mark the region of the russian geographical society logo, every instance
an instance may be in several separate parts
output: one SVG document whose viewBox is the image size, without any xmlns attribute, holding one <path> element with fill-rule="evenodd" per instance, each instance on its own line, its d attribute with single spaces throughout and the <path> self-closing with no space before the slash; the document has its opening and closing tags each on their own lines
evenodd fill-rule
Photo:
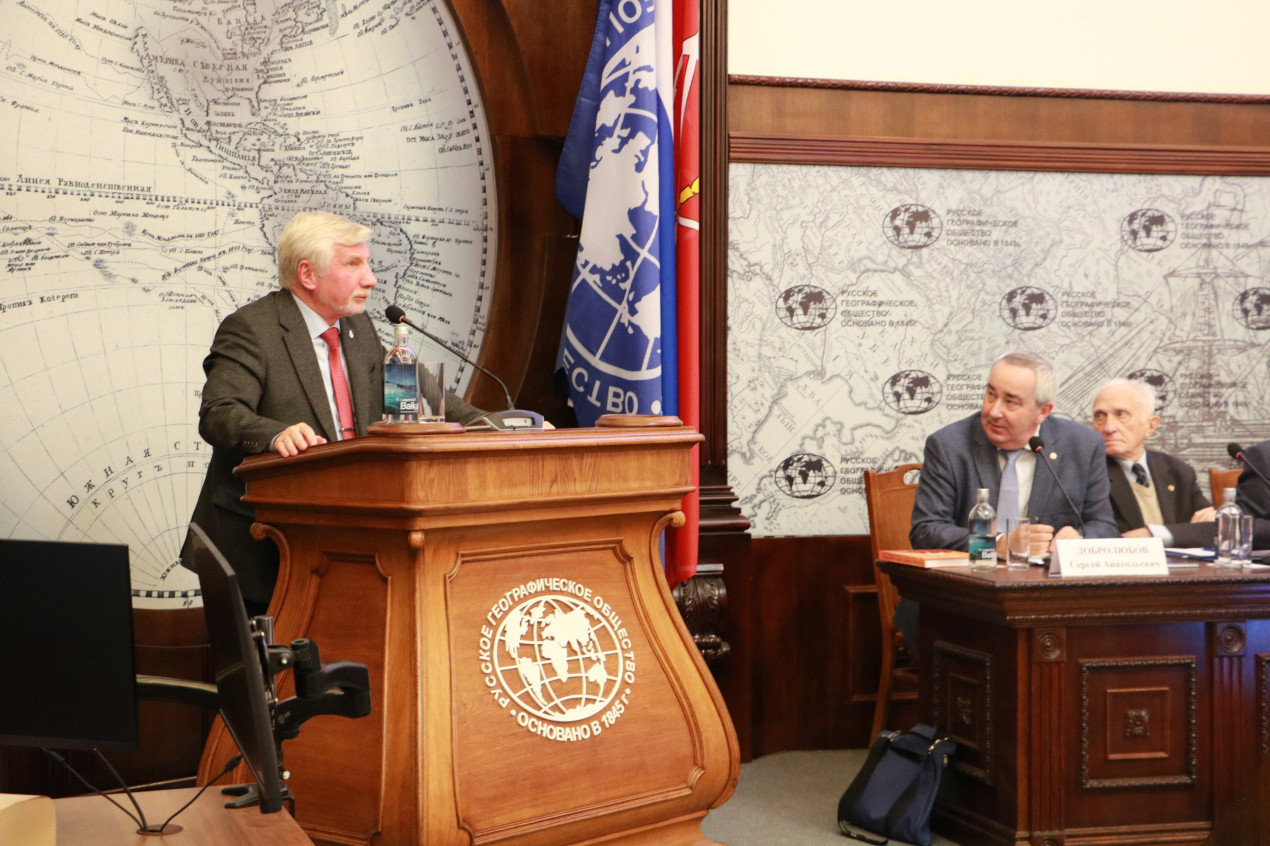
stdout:
<svg viewBox="0 0 1270 846">
<path fill-rule="evenodd" d="M 1023 331 L 1031 331 L 1043 328 L 1053 321 L 1057 313 L 1057 304 L 1053 297 L 1044 289 L 1028 286 L 1021 286 L 1010 291 L 1003 296 L 999 306 L 1000 318 L 1011 328 Z"/>
<path fill-rule="evenodd" d="M 603 598 L 584 585 L 566 578 L 539 578 L 510 589 L 491 606 L 479 635 L 479 666 L 491 697 L 523 728 L 546 739 L 565 742 L 588 740 L 613 725 L 626 710 L 635 678 L 635 657 L 629 635 L 618 613 Z"/>
<path fill-rule="evenodd" d="M 1143 208 L 1132 212 L 1122 220 L 1120 229 L 1122 241 L 1131 248 L 1140 252 L 1155 252 L 1167 247 L 1176 239 L 1176 226 L 1172 217 L 1164 211 L 1152 208 Z"/>
<path fill-rule="evenodd" d="M 1270 328 L 1270 289 L 1263 287 L 1254 287 L 1241 292 L 1233 304 L 1233 312 L 1237 321 L 1247 329 L 1258 331 Z"/>
<path fill-rule="evenodd" d="M 774 479 L 780 491 L 789 496 L 801 499 L 812 499 L 832 490 L 836 481 L 836 467 L 823 457 L 808 453 L 796 453 L 783 460 L 773 473 Z"/>
<path fill-rule="evenodd" d="M 775 308 L 777 315 L 783 324 L 791 328 L 801 330 L 814 330 L 822 328 L 830 322 L 836 313 L 836 300 L 829 291 L 814 285 L 799 285 L 790 288 L 781 293 L 777 299 Z"/>
<path fill-rule="evenodd" d="M 938 406 L 942 398 L 942 383 L 931 374 L 920 370 L 905 370 L 894 374 L 883 385 L 883 398 L 887 405 L 895 412 L 906 415 L 916 415 L 925 413 Z"/>
<path fill-rule="evenodd" d="M 1165 372 L 1155 369 L 1144 368 L 1135 370 L 1127 374 L 1125 378 L 1146 383 L 1153 387 L 1156 394 L 1155 413 L 1160 413 L 1170 405 L 1175 394 L 1173 381 Z"/>
<path fill-rule="evenodd" d="M 919 204 L 904 204 L 893 209 L 884 217 L 883 230 L 888 240 L 896 246 L 905 249 L 919 249 L 931 246 L 942 234 L 942 219 L 933 209 Z"/>
</svg>

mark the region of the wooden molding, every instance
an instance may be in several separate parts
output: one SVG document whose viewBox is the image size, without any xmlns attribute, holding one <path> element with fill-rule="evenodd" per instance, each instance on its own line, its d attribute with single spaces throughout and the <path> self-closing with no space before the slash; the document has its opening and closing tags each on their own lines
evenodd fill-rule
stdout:
<svg viewBox="0 0 1270 846">
<path fill-rule="evenodd" d="M 1121 90 L 968 85 L 937 83 L 892 82 L 750 75 L 735 74 L 728 77 L 730 84 L 740 85 L 918 93 L 1043 97 L 1081 99 L 1132 100 L 1164 102 L 1195 102 L 1241 104 L 1270 104 L 1270 95 L 1227 93 L 1144 91 Z"/>
<path fill-rule="evenodd" d="M 700 166 L 702 190 L 700 198 L 701 220 L 700 249 L 701 431 L 706 437 L 700 451 L 701 464 L 725 474 L 727 450 L 727 269 L 728 183 L 727 53 L 726 0 L 703 0 L 701 11 L 701 85 Z"/>
<path fill-rule="evenodd" d="M 880 166 L 1051 171 L 1218 175 L 1270 175 L 1270 148 L 1212 148 L 1186 146 L 977 141 L 949 141 L 930 139 L 828 137 L 788 137 L 734 132 L 728 141 L 731 161 L 784 164 L 865 165 Z"/>
</svg>

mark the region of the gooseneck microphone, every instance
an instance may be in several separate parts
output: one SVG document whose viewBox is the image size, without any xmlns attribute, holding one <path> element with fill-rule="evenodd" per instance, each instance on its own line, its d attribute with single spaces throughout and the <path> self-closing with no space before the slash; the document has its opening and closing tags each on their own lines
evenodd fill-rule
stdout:
<svg viewBox="0 0 1270 846">
<path fill-rule="evenodd" d="M 407 319 L 405 311 L 396 304 L 390 304 L 385 311 L 385 316 L 391 324 L 403 324 L 419 332 L 434 343 L 493 379 L 503 390 L 507 406 L 505 411 L 488 414 L 482 419 L 495 429 L 541 429 L 543 425 L 542 415 L 536 412 L 516 409 L 509 390 L 502 379 L 457 349 L 421 327 Z"/>
<path fill-rule="evenodd" d="M 1076 507 L 1066 491 L 1050 463 L 1043 454 L 1044 442 L 1039 436 L 1033 436 L 1028 443 L 1029 449 L 1036 454 L 1039 462 L 1045 464 L 1064 498 L 1076 517 L 1080 533 L 1083 538 L 1087 534 L 1081 513 Z"/>
<path fill-rule="evenodd" d="M 1232 442 L 1227 445 L 1227 451 L 1232 459 L 1244 467 L 1250 470 L 1269 486 L 1270 481 L 1255 465 L 1248 461 L 1242 449 L 1239 444 Z"/>
<path fill-rule="evenodd" d="M 385 314 L 390 323 L 406 325 L 417 331 L 447 351 L 494 379 L 504 391 L 508 409 L 513 408 L 514 404 L 506 384 L 497 376 L 471 359 L 463 353 L 407 319 L 404 310 L 395 304 L 387 307 Z"/>
</svg>

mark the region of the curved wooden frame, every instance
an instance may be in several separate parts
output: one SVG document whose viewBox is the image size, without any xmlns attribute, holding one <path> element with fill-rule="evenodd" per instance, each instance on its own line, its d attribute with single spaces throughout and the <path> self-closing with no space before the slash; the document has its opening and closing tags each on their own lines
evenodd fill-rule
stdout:
<svg viewBox="0 0 1270 846">
<path fill-rule="evenodd" d="M 447 0 L 466 46 L 482 99 L 493 152 L 498 202 L 498 254 L 487 331 L 478 357 L 481 364 L 504 379 L 519 405 L 536 409 L 557 425 L 572 425 L 572 412 L 551 382 L 573 258 L 569 248 L 578 223 L 555 202 L 553 185 L 556 164 L 586 60 L 594 16 L 594 5 L 560 4 L 546 17 L 538 5 L 507 0 Z M 500 411 L 507 402 L 495 381 L 476 373 L 467 392 L 472 403 Z"/>
</svg>

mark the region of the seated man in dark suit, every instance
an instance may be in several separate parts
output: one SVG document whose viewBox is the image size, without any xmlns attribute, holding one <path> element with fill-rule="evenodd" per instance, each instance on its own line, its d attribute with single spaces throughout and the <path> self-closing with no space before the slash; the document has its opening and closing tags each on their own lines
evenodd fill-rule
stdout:
<svg viewBox="0 0 1270 846">
<path fill-rule="evenodd" d="M 1270 549 L 1270 483 L 1265 478 L 1270 475 L 1270 439 L 1256 444 L 1243 453 L 1242 462 L 1244 468 L 1238 479 L 1236 501 L 1245 514 L 1251 514 L 1254 518 L 1254 547 L 1259 550 Z"/>
<path fill-rule="evenodd" d="M 1185 461 L 1161 452 L 1145 449 L 1145 442 L 1159 428 L 1160 418 L 1154 414 L 1155 391 L 1149 384 L 1116 378 L 1104 385 L 1094 400 L 1092 426 L 1103 436 L 1111 491 L 1110 498 L 1118 529 L 1124 537 L 1160 537 L 1166 546 L 1205 547 L 1214 544 L 1214 510 L 1200 488 L 1194 471 Z"/>
<path fill-rule="evenodd" d="M 1104 447 L 1098 435 L 1083 424 L 1051 416 L 1058 381 L 1050 363 L 1030 353 L 1010 353 L 998 359 L 989 373 L 981 411 L 942 428 L 926 439 L 923 465 L 913 509 L 910 541 L 914 548 L 969 549 L 967 519 L 979 488 L 987 489 L 998 514 L 998 557 L 1004 556 L 1004 516 L 1031 516 L 1031 553 L 1036 556 L 1051 549 L 1053 541 L 1066 538 L 1106 538 L 1118 536 L 1110 504 Z M 910 643 L 916 644 L 915 605 L 902 600 L 894 620 Z M 1039 456 L 1026 447 L 1034 435 L 1044 442 L 1044 454 Z M 1039 467 L 1041 460 L 1050 462 L 1050 469 Z"/>
</svg>

